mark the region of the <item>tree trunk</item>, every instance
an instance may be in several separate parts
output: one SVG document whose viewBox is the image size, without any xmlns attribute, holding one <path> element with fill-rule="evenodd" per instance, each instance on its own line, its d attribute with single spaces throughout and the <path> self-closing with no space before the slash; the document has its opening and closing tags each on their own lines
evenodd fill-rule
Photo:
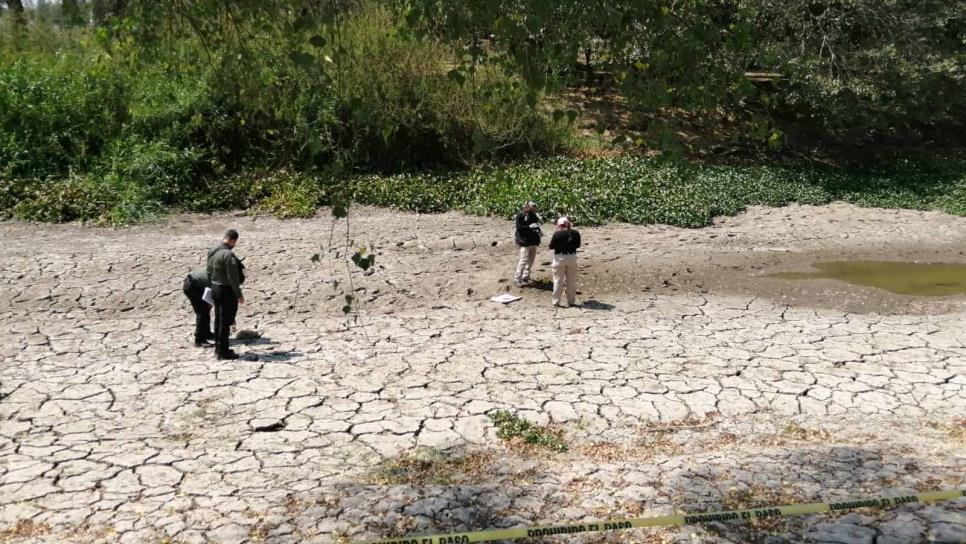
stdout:
<svg viewBox="0 0 966 544">
<path fill-rule="evenodd" d="M 104 24 L 109 18 L 116 17 L 123 17 L 127 4 L 127 0 L 93 0 L 93 17 L 96 25 Z"/>
<path fill-rule="evenodd" d="M 93 0 L 93 7 L 92 5 L 94 23 L 97 25 L 103 24 L 107 18 L 109 12 L 109 8 L 107 4 L 107 0 Z"/>
<path fill-rule="evenodd" d="M 84 20 L 79 6 L 77 0 L 62 0 L 61 5 L 61 15 L 65 25 L 83 25 Z"/>
<path fill-rule="evenodd" d="M 6 0 L 6 5 L 11 13 L 12 19 L 15 25 L 19 27 L 23 26 L 26 22 L 24 12 L 24 8 L 22 0 Z"/>
<path fill-rule="evenodd" d="M 8 8 L 14 16 L 21 16 L 24 12 L 24 8 L 22 0 L 6 0 L 6 4 Z"/>
</svg>

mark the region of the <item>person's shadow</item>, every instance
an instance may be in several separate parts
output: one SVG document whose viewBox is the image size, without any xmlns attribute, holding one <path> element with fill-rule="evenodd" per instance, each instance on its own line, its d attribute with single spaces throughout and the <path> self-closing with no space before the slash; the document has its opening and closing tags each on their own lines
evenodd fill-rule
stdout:
<svg viewBox="0 0 966 544">
<path fill-rule="evenodd" d="M 609 311 L 613 310 L 617 307 L 608 303 L 601 302 L 595 299 L 590 299 L 583 302 L 582 301 L 581 308 L 591 310 L 596 310 Z"/>
<path fill-rule="evenodd" d="M 553 282 L 545 278 L 540 278 L 531 281 L 531 282 L 525 285 L 525 288 L 548 292 L 552 292 L 553 288 Z"/>
<path fill-rule="evenodd" d="M 614 305 L 602 302 L 592 298 L 591 299 L 584 301 L 580 306 L 585 309 L 592 310 L 610 311 L 616 308 Z M 553 292 L 553 283 L 551 280 L 544 278 L 539 278 L 526 285 L 525 288 L 548 292 Z M 581 294 L 581 290 L 577 290 L 578 294 Z"/>
<path fill-rule="evenodd" d="M 254 356 L 253 360 L 268 362 L 286 362 L 300 357 L 305 354 L 296 350 L 287 350 L 271 349 L 271 347 L 278 347 L 279 343 L 265 336 L 259 336 L 257 337 L 233 338 L 230 343 L 237 345 L 242 345 L 250 347 L 258 347 L 263 346 L 265 350 L 253 350 L 243 354 L 243 357 L 250 357 Z"/>
<path fill-rule="evenodd" d="M 254 354 L 258 356 L 258 361 L 269 362 L 286 362 L 300 357 L 304 355 L 302 352 L 294 350 L 285 351 L 279 350 L 273 350 L 275 351 L 259 352 L 254 352 Z"/>
<path fill-rule="evenodd" d="M 278 342 L 273 341 L 269 338 L 262 336 L 257 337 L 250 337 L 240 338 L 236 337 L 231 339 L 231 343 L 236 344 L 240 344 L 249 346 L 272 345 L 278 345 Z"/>
</svg>

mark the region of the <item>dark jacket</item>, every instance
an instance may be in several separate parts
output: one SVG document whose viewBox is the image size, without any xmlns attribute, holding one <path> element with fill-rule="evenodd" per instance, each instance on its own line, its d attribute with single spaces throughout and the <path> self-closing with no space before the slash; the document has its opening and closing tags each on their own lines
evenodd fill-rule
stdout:
<svg viewBox="0 0 966 544">
<path fill-rule="evenodd" d="M 559 255 L 564 254 L 577 254 L 577 249 L 581 247 L 581 239 L 579 231 L 572 229 L 557 229 L 554 233 L 549 244 L 549 248 L 554 250 L 555 254 Z"/>
<path fill-rule="evenodd" d="M 531 225 L 540 223 L 540 217 L 534 212 L 520 212 L 515 217 L 515 241 L 518 246 L 522 247 L 537 246 L 540 244 L 541 236 L 540 229 L 531 227 Z"/>
<path fill-rule="evenodd" d="M 227 286 L 232 288 L 236 297 L 241 298 L 242 294 L 240 286 L 243 280 L 243 275 L 241 262 L 237 258 L 232 251 L 231 247 L 226 244 L 221 244 L 210 251 L 208 255 L 206 270 L 212 286 Z"/>
</svg>

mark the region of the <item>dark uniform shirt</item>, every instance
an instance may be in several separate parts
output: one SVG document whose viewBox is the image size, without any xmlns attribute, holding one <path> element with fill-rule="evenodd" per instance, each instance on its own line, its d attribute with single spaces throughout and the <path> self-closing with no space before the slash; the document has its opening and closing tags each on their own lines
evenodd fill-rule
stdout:
<svg viewBox="0 0 966 544">
<path fill-rule="evenodd" d="M 538 224 L 540 220 L 539 216 L 534 212 L 520 212 L 515 217 L 515 240 L 517 245 L 521 247 L 536 246 L 540 245 L 540 230 L 536 228 L 532 228 L 532 224 Z"/>
<path fill-rule="evenodd" d="M 554 250 L 555 254 L 560 255 L 576 255 L 578 247 L 581 247 L 581 239 L 579 231 L 572 229 L 557 229 L 554 233 L 549 244 L 549 248 Z"/>
<path fill-rule="evenodd" d="M 233 253 L 231 247 L 226 244 L 221 244 L 210 251 L 208 256 L 206 270 L 212 286 L 229 286 L 233 290 L 236 297 L 241 298 L 242 292 L 240 287 L 242 280 L 242 268 L 241 263 Z"/>
</svg>

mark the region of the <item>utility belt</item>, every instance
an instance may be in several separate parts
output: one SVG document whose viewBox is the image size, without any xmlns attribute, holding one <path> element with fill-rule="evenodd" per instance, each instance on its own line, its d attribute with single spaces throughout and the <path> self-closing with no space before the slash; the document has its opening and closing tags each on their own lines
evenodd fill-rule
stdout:
<svg viewBox="0 0 966 544">
<path fill-rule="evenodd" d="M 211 288 L 214 296 L 219 297 L 223 296 L 227 297 L 236 298 L 235 292 L 230 285 L 226 284 L 216 284 L 212 283 Z"/>
</svg>

